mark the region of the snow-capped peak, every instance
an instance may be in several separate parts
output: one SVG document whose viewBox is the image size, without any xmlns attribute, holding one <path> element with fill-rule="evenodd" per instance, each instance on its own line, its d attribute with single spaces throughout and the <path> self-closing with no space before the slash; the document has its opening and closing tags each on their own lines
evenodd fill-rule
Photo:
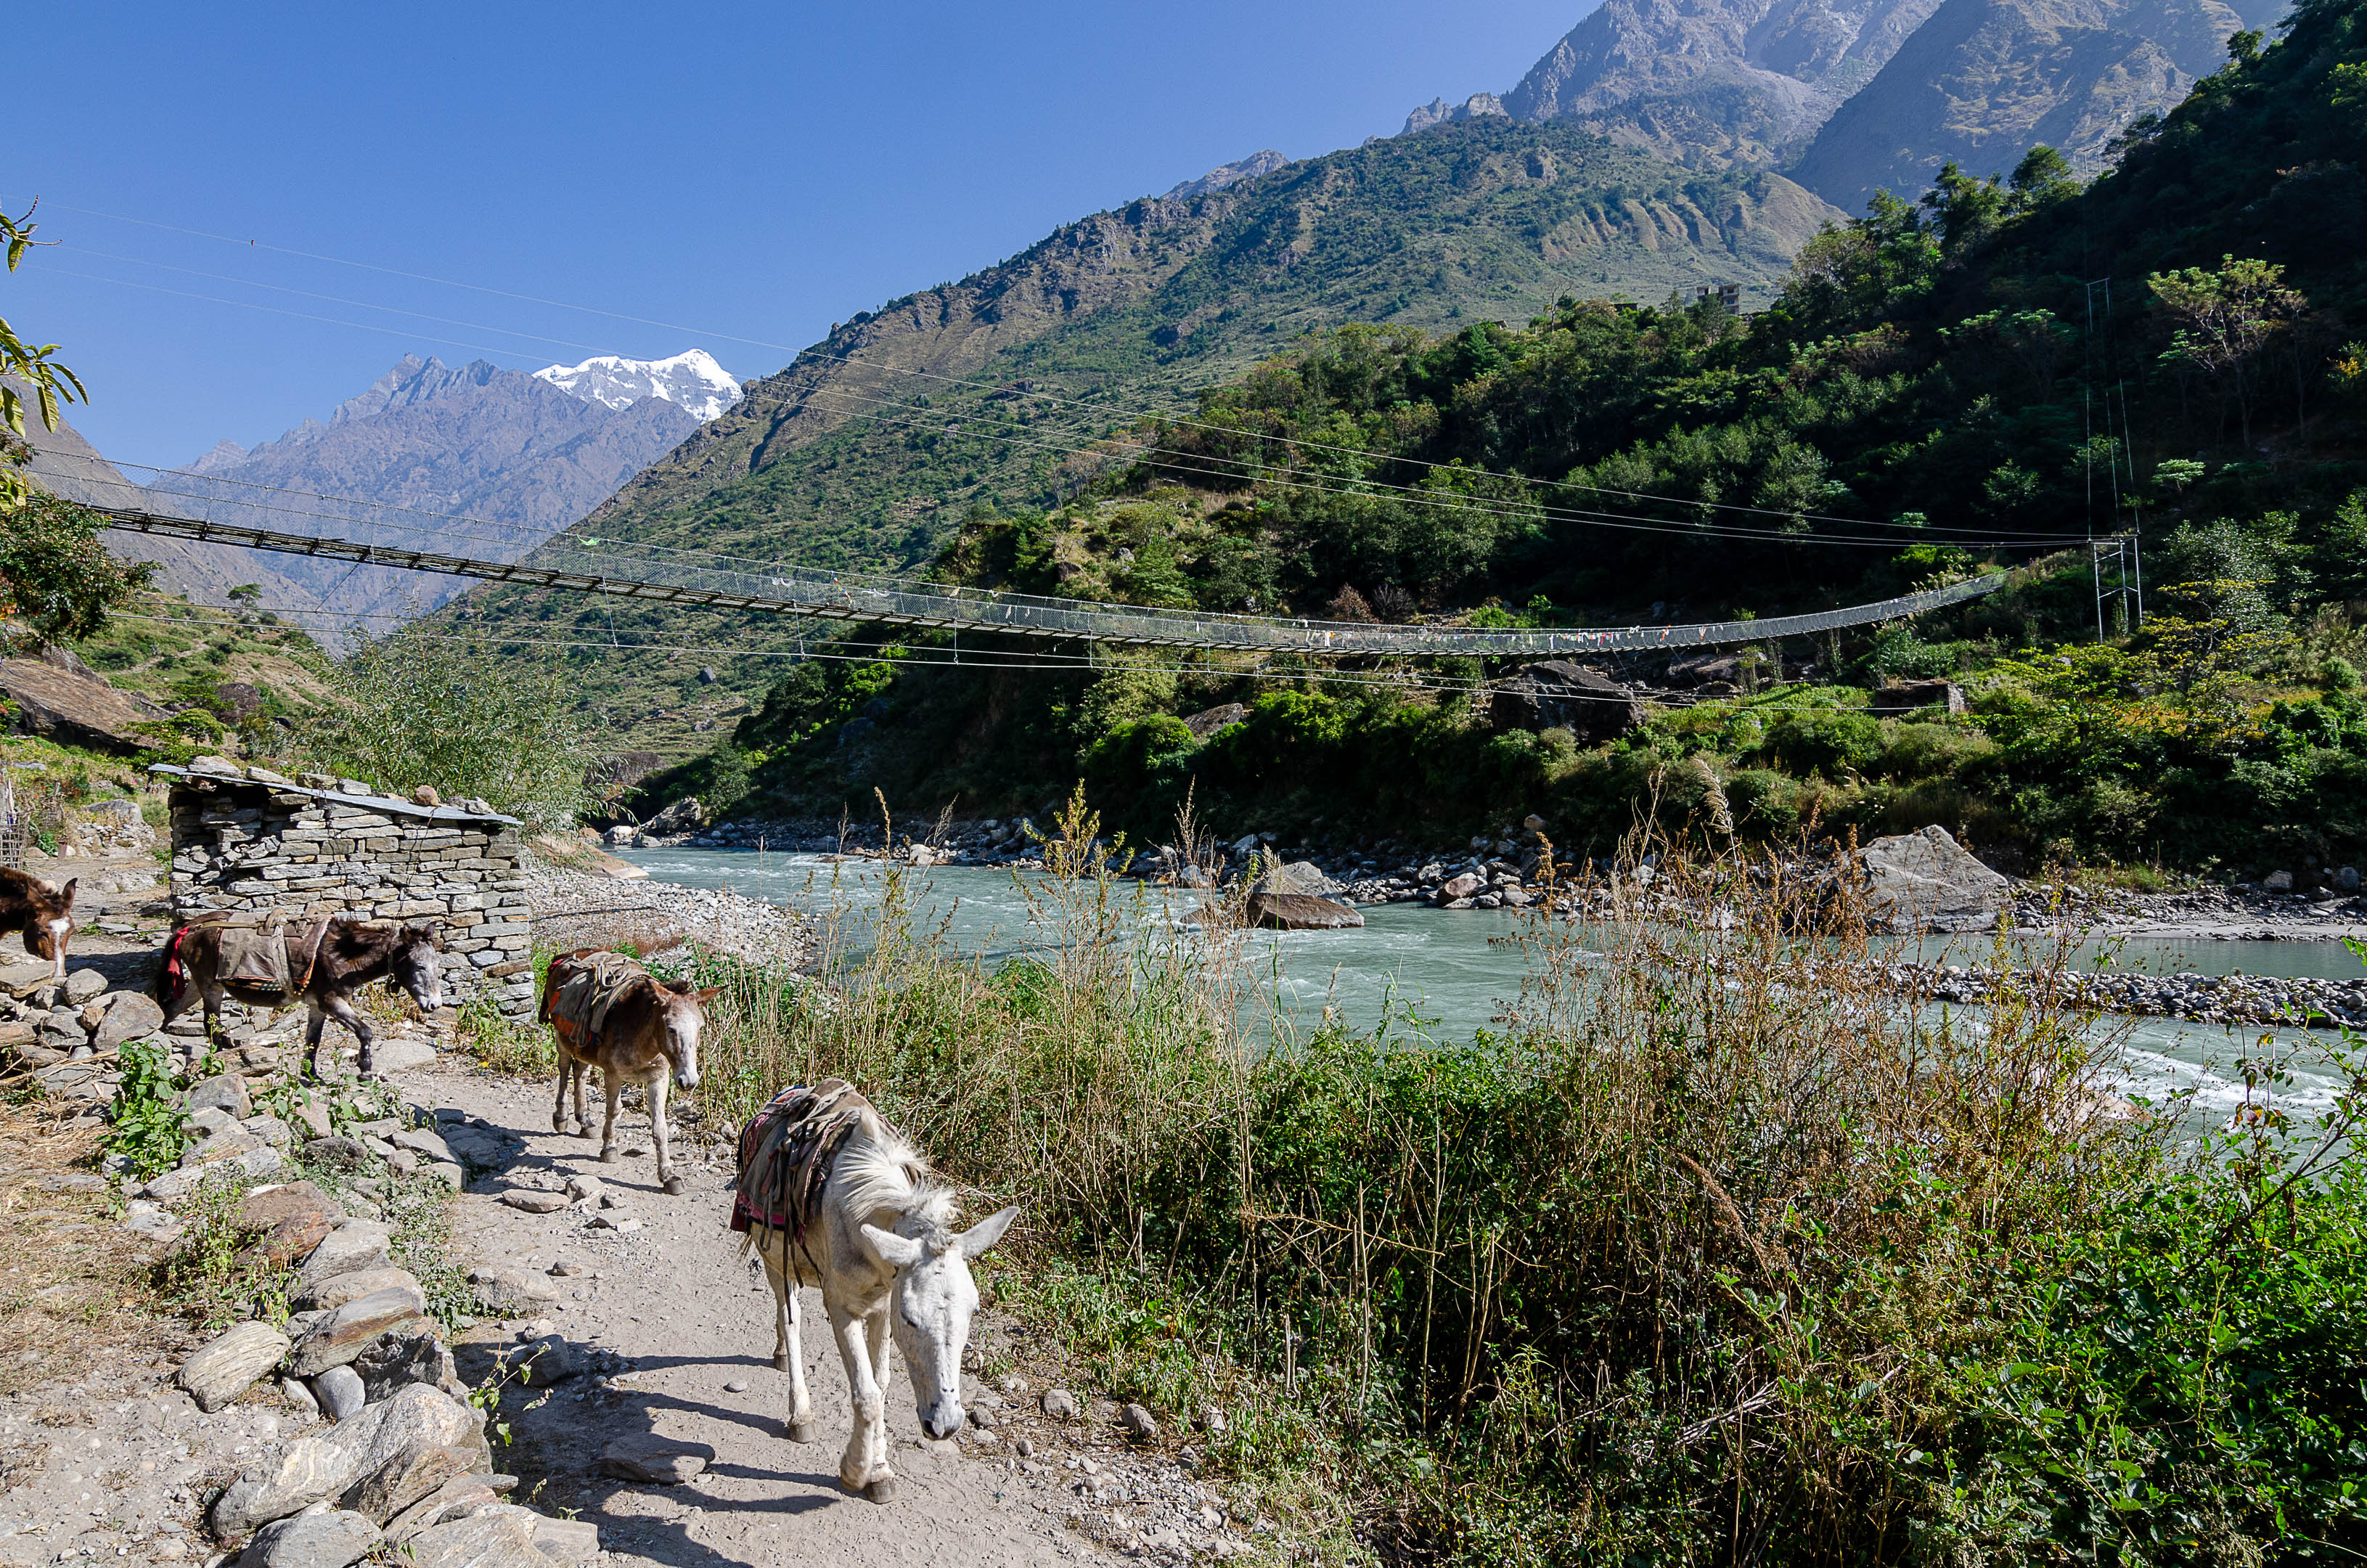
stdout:
<svg viewBox="0 0 2367 1568">
<path fill-rule="evenodd" d="M 616 356 L 596 356 L 572 367 L 554 365 L 533 373 L 568 393 L 614 408 L 621 408 L 643 398 L 654 396 L 679 405 L 703 422 L 714 419 L 739 400 L 742 394 L 738 381 L 704 350 L 695 348 L 662 360 L 637 360 Z"/>
</svg>

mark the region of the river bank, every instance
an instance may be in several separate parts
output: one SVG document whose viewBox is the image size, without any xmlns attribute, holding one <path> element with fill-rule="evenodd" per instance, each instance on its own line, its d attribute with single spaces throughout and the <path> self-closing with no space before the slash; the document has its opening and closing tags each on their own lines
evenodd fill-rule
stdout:
<svg viewBox="0 0 2367 1568">
<path fill-rule="evenodd" d="M 2150 892 L 2078 881 L 2015 880 L 2010 896 L 2016 929 L 2247 942 L 2367 940 L 2367 903 L 2357 867 L 2305 867 L 2269 872 L 2258 882 L 2201 883 Z M 1389 840 L 1363 848 L 1331 843 L 1283 843 L 1269 834 L 1251 834 L 1218 847 L 1231 871 L 1261 854 L 1277 861 L 1311 866 L 1335 890 L 1328 895 L 1353 904 L 1410 903 L 1458 909 L 1530 906 L 1554 896 L 1541 874 L 1536 831 L 1525 825 L 1493 838 L 1474 837 L 1462 846 L 1411 846 Z M 674 833 L 629 834 L 611 847 L 752 851 L 763 854 L 902 858 L 923 866 L 1025 869 L 1037 864 L 1038 825 L 1027 818 L 899 821 L 892 834 L 881 824 L 810 819 L 730 824 Z M 1154 882 L 1190 882 L 1191 874 L 1171 846 L 1137 847 L 1127 873 Z M 1469 891 L 1445 892 L 1457 879 L 1478 879 Z M 1555 873 L 1567 891 L 1569 870 Z"/>
</svg>

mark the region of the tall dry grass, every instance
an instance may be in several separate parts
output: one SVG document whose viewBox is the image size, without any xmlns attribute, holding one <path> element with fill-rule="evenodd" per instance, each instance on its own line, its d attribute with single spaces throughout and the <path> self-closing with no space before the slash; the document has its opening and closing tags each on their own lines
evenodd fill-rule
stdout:
<svg viewBox="0 0 2367 1568">
<path fill-rule="evenodd" d="M 1647 881 L 1634 848 L 1588 925 L 1540 915 L 1524 932 L 1532 978 L 1500 1030 L 1460 1044 L 1320 1031 L 1286 1048 L 1261 1046 L 1242 1022 L 1246 966 L 1223 919 L 1188 935 L 1154 927 L 1138 889 L 1114 877 L 1091 813 L 1072 801 L 1027 892 L 1041 954 L 991 969 L 964 960 L 912 918 L 910 887 L 892 869 L 870 951 L 835 950 L 815 980 L 723 966 L 700 1097 L 730 1122 L 788 1083 L 850 1078 L 986 1201 L 1025 1201 L 1037 1256 L 1082 1262 L 1152 1305 L 1123 1312 L 1142 1391 L 1181 1403 L 1222 1369 L 1255 1376 L 1326 1434 L 1326 1452 L 1395 1540 L 1436 1555 L 1540 1562 L 1635 1553 L 1750 1560 L 1903 1560 L 1935 1540 L 1985 1539 L 1931 1458 L 1959 1441 L 1966 1366 L 2019 1334 L 2006 1303 L 2073 1238 L 2097 1233 L 2163 1178 L 2174 1118 L 2128 1114 L 2107 1090 L 2113 1049 L 2041 965 L 2024 988 L 1971 1015 L 1899 990 L 1882 934 L 1846 880 L 1746 850 L 1691 860 L 1665 852 Z"/>
</svg>

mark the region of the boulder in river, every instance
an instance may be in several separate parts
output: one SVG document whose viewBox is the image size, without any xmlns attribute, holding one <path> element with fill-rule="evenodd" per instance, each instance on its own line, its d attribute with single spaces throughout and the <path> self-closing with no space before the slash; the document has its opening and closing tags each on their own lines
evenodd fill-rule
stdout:
<svg viewBox="0 0 2367 1568">
<path fill-rule="evenodd" d="M 1349 904 L 1320 897 L 1287 892 L 1252 892 L 1245 908 L 1249 925 L 1270 929 L 1330 929 L 1361 927 L 1366 923 L 1361 913 Z"/>
<path fill-rule="evenodd" d="M 1252 884 L 1251 894 L 1291 894 L 1325 899 L 1333 898 L 1344 891 L 1342 885 L 1329 878 L 1312 861 L 1298 861 L 1274 867 Z"/>
<path fill-rule="evenodd" d="M 2009 880 L 1982 863 L 1956 842 L 1945 829 L 1935 824 L 1916 833 L 1874 839 L 1859 851 L 1859 860 L 1875 920 L 1896 932 L 1969 932 L 1993 929 L 2010 895 Z"/>
</svg>

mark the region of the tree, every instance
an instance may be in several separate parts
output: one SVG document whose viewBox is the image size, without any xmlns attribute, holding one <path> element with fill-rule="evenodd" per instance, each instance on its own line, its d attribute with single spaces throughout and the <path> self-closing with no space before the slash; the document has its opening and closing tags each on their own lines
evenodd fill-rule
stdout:
<svg viewBox="0 0 2367 1568">
<path fill-rule="evenodd" d="M 2147 282 L 2172 327 L 2169 348 L 2160 357 L 2168 365 L 2195 369 L 2212 380 L 2237 404 L 2246 451 L 2252 450 L 2252 412 L 2260 374 L 2272 348 L 2309 310 L 2305 296 L 2282 283 L 2283 267 L 2262 260 L 2225 256 L 2216 272 L 2198 267 L 2150 275 Z"/>
<path fill-rule="evenodd" d="M 6 596 L 5 613 L 23 618 L 42 640 L 54 642 L 87 638 L 104 626 L 108 614 L 146 587 L 158 569 L 156 563 L 119 562 L 101 547 L 96 537 L 107 522 L 103 517 L 28 487 L 14 506 L 0 506 L 0 593 Z"/>
<path fill-rule="evenodd" d="M 0 378 L 14 378 L 32 392 L 45 430 L 54 431 L 60 423 L 60 404 L 86 400 L 86 393 L 75 373 L 52 358 L 59 345 L 32 346 L 25 342 L 5 319 L 0 319 Z M 14 439 L 5 443 L 5 462 L 0 462 L 0 510 L 14 508 L 30 493 L 30 487 L 17 471 L 29 460 L 30 454 L 22 440 L 26 431 L 24 398 L 6 380 L 0 380 L 0 422 Z M 14 219 L 0 208 L 0 243 L 5 243 L 7 269 L 13 273 L 34 241 L 33 206 Z"/>
</svg>

